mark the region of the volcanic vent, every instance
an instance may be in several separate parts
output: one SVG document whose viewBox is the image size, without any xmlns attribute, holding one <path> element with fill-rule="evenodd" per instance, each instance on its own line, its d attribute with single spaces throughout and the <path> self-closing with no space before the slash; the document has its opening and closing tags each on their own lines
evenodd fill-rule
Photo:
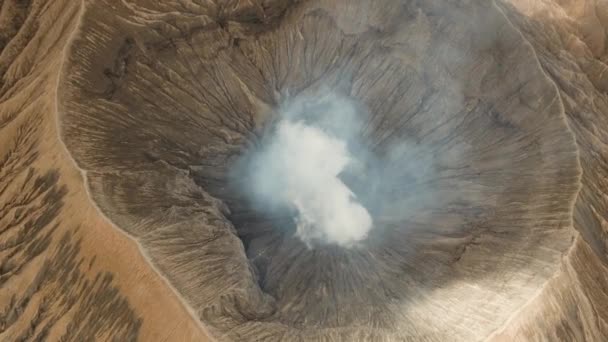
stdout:
<svg viewBox="0 0 608 342">
<path fill-rule="evenodd" d="M 61 98 L 63 140 L 85 174 L 94 201 L 110 220 L 140 243 L 143 251 L 219 340 L 259 340 L 337 339 L 346 341 L 418 338 L 469 340 L 480 339 L 499 327 L 553 275 L 572 238 L 571 212 L 579 175 L 575 146 L 555 90 L 535 61 L 531 48 L 492 3 L 480 1 L 439 2 L 359 1 L 309 1 L 268 5 L 262 16 L 256 7 L 227 7 L 219 12 L 193 5 L 191 13 L 176 11 L 168 4 L 152 5 L 125 1 L 124 18 L 100 15 L 110 10 L 97 2 L 71 49 Z M 263 151 L 295 145 L 286 151 L 314 152 L 314 144 L 301 144 L 302 137 L 322 135 L 323 149 L 339 151 L 326 160 L 310 157 L 316 167 L 292 170 L 308 181 L 294 185 L 288 172 L 273 173 L 272 163 L 294 166 Z M 333 229 L 319 230 L 327 215 L 317 214 L 331 206 L 346 203 L 356 208 L 336 221 L 331 209 L 329 219 L 337 230 L 351 234 L 345 239 Z M 336 108 L 354 116 L 331 120 Z M 329 176 L 310 176 L 330 164 Z M 327 181 L 323 195 L 315 191 L 318 181 Z M 332 200 L 332 186 L 344 191 Z"/>
</svg>

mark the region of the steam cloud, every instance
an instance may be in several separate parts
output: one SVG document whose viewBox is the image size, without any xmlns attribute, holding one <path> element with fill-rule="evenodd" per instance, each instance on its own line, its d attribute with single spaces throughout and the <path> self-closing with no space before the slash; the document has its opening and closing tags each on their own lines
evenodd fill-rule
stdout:
<svg viewBox="0 0 608 342">
<path fill-rule="evenodd" d="M 315 108 L 308 108 L 301 102 L 297 102 L 284 109 L 281 117 L 267 136 L 260 149 L 253 155 L 246 168 L 250 181 L 252 200 L 265 209 L 272 208 L 276 209 L 283 208 L 294 211 L 297 237 L 310 246 L 314 242 L 330 243 L 348 247 L 366 238 L 373 225 L 371 215 L 341 178 L 341 174 L 350 168 L 356 167 L 359 162 L 349 149 L 349 140 L 355 136 L 358 122 L 355 106 L 342 98 L 331 96 L 330 100 Z"/>
<path fill-rule="evenodd" d="M 320 129 L 300 122 L 285 121 L 279 123 L 275 140 L 268 152 L 275 157 L 277 167 L 271 176 L 278 181 L 283 189 L 278 195 L 281 200 L 297 208 L 297 235 L 305 242 L 317 239 L 342 245 L 347 245 L 365 238 L 372 225 L 372 220 L 367 210 L 357 202 L 355 196 L 339 177 L 340 174 L 351 161 L 353 157 L 349 154 L 345 142 L 329 135 Z"/>
</svg>

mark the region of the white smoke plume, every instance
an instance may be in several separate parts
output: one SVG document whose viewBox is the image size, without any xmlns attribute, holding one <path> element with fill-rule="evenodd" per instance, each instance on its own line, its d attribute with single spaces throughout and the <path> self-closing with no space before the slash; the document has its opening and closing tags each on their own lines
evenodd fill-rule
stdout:
<svg viewBox="0 0 608 342">
<path fill-rule="evenodd" d="M 283 110 L 282 116 L 266 138 L 261 149 L 254 154 L 247 167 L 247 171 L 253 196 L 252 200 L 262 207 L 287 208 L 295 212 L 296 235 L 309 246 L 314 242 L 328 243 L 348 247 L 366 238 L 373 225 L 372 218 L 367 209 L 358 201 L 356 196 L 339 176 L 349 167 L 356 167 L 358 160 L 349 149 L 348 142 L 349 138 L 355 135 L 356 114 L 354 106 L 347 101 L 336 97 L 331 99 L 321 113 L 311 115 L 298 102 Z"/>
<path fill-rule="evenodd" d="M 303 123 L 286 120 L 279 123 L 275 139 L 268 152 L 276 158 L 276 167 L 271 175 L 281 186 L 280 192 L 276 194 L 279 198 L 297 209 L 297 234 L 305 243 L 315 239 L 342 245 L 348 245 L 365 238 L 372 225 L 372 220 L 367 210 L 358 203 L 355 196 L 338 176 L 352 160 L 345 142 L 329 135 L 320 129 Z"/>
</svg>

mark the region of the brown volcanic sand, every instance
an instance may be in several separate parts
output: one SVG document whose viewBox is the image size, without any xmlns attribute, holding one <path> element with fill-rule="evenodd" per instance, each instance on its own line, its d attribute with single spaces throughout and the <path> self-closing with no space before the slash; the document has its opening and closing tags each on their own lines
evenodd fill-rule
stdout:
<svg viewBox="0 0 608 342">
<path fill-rule="evenodd" d="M 608 89 L 607 54 L 608 5 L 598 0 L 552 1 L 248 1 L 91 1 L 83 8 L 73 1 L 3 1 L 0 7 L 1 55 L 0 162 L 0 340 L 206 340 L 206 329 L 219 340 L 405 340 L 426 341 L 521 340 L 602 341 L 608 339 L 608 252 L 606 214 Z M 380 157 L 391 146 L 402 143 L 417 147 L 394 157 L 396 185 L 374 213 L 376 226 L 362 248 L 349 250 L 329 247 L 308 250 L 296 239 L 280 232 L 281 220 L 266 221 L 243 205 L 239 195 L 226 186 L 229 166 L 276 116 L 279 103 L 308 94 L 317 103 L 327 88 L 351 98 L 369 111 L 361 138 Z M 430 164 L 434 172 L 424 173 L 410 165 L 414 160 Z M 264 259 L 247 259 L 264 251 Z"/>
<path fill-rule="evenodd" d="M 0 31 L 3 35 L 0 63 L 2 74 L 0 117 L 0 341 L 77 341 L 110 340 L 118 341 L 143 340 L 197 341 L 207 339 L 204 332 L 157 273 L 152 270 L 135 243 L 104 220 L 88 199 L 81 174 L 77 169 L 59 139 L 56 122 L 56 100 L 58 79 L 64 59 L 64 51 L 82 12 L 77 1 L 34 1 L 30 3 L 9 0 L 2 2 L 0 14 Z"/>
</svg>

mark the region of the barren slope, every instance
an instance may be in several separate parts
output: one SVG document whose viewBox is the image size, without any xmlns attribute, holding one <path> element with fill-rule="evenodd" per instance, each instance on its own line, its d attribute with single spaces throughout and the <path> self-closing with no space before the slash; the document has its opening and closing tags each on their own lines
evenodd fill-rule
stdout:
<svg viewBox="0 0 608 342">
<path fill-rule="evenodd" d="M 608 4 L 602 0 L 406 1 L 187 1 L 103 0 L 91 1 L 3 1 L 0 6 L 0 75 L 0 340 L 205 340 L 209 334 L 219 340 L 364 340 L 459 341 L 494 340 L 602 341 L 608 339 L 607 149 L 608 111 Z M 230 170 L 238 159 L 259 144 L 287 101 L 302 100 L 311 108 L 332 108 L 326 94 L 337 93 L 364 108 L 364 124 L 358 135 L 384 169 L 351 175 L 363 203 L 370 208 L 375 224 L 369 238 L 353 250 L 328 245 L 310 249 L 294 236 L 284 216 L 268 217 L 248 204 L 239 187 L 230 186 Z"/>
<path fill-rule="evenodd" d="M 199 325 L 184 308 L 159 275 L 150 268 L 135 243 L 102 218 L 88 199 L 82 177 L 59 140 L 56 125 L 57 85 L 64 58 L 64 49 L 82 14 L 81 4 L 74 1 L 34 1 L 28 2 L 8 0 L 2 2 L 0 14 L 0 31 L 3 35 L 0 59 L 1 82 L 0 133 L 0 341 L 35 341 L 146 340 L 198 341 L 206 338 Z"/>
</svg>

